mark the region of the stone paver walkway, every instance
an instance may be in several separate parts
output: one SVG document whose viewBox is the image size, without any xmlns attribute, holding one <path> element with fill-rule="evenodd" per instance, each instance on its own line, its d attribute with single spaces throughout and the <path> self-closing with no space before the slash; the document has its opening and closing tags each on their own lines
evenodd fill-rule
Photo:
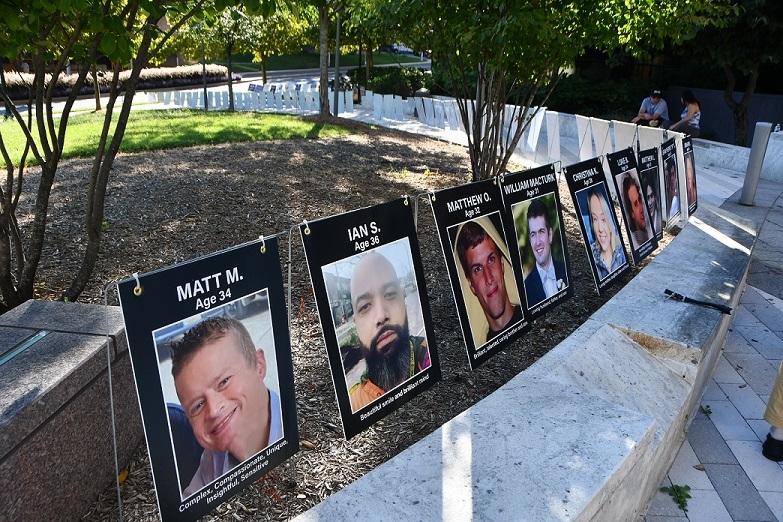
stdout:
<svg viewBox="0 0 783 522">
<path fill-rule="evenodd" d="M 686 512 L 682 511 L 668 493 L 658 492 L 652 502 L 645 518 L 648 522 L 681 521 L 783 521 L 783 463 L 773 463 L 762 456 L 761 447 L 770 427 L 763 417 L 763 413 L 783 357 L 783 204 L 779 199 L 764 223 L 754 251 L 747 286 L 737 309 L 717 367 L 703 395 L 700 408 L 689 429 L 688 434 L 662 486 L 687 485 L 691 488 Z"/>
</svg>

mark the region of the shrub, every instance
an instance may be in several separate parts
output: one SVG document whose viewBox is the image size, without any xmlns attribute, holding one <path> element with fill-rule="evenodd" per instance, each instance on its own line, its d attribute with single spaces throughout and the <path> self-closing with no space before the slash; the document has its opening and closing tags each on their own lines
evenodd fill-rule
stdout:
<svg viewBox="0 0 783 522">
<path fill-rule="evenodd" d="M 549 109 L 560 112 L 612 119 L 618 119 L 627 120 L 637 114 L 639 106 L 643 98 L 648 95 L 649 87 L 647 82 L 642 83 L 625 80 L 590 80 L 577 75 L 572 75 L 561 80 L 550 97 L 546 104 Z"/>
<path fill-rule="evenodd" d="M 429 88 L 431 84 L 431 76 L 429 72 L 418 68 L 408 67 L 375 67 L 370 70 L 370 82 L 364 82 L 365 68 L 354 69 L 350 71 L 349 75 L 354 83 L 366 84 L 368 89 L 379 94 L 392 94 L 404 97 L 410 97 L 418 90 L 423 87 Z"/>
<path fill-rule="evenodd" d="M 198 84 L 202 83 L 202 65 L 192 65 L 188 66 L 152 68 L 142 69 L 137 90 L 171 87 Z M 28 89 L 34 79 L 34 74 L 7 72 L 6 77 L 6 82 L 9 94 L 12 99 L 23 100 L 28 97 Z M 55 92 L 56 97 L 67 96 L 71 91 L 77 79 L 77 74 L 62 74 L 58 77 Z M 228 77 L 227 67 L 210 64 L 206 66 L 207 83 L 211 83 L 227 81 Z M 98 72 L 98 86 L 102 92 L 108 92 L 112 80 L 113 72 Z M 88 74 L 80 93 L 85 95 L 94 93 L 92 75 Z M 122 90 L 122 82 L 128 79 L 131 71 L 121 71 L 120 76 L 120 85 Z M 48 85 L 52 80 L 51 75 L 47 75 L 44 84 Z"/>
</svg>

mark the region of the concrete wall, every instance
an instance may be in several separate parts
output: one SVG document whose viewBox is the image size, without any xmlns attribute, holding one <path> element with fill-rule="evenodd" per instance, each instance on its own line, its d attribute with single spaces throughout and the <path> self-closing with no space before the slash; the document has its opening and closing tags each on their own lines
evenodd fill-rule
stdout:
<svg viewBox="0 0 783 522">
<path fill-rule="evenodd" d="M 694 146 L 698 166 L 716 167 L 723 169 L 738 172 L 744 174 L 748 163 L 750 148 L 731 145 L 703 139 L 694 139 Z M 761 179 L 777 182 L 783 182 L 783 132 L 775 132 L 771 134 L 762 168 Z"/>
<path fill-rule="evenodd" d="M 711 138 L 727 143 L 735 143 L 735 127 L 732 113 L 723 98 L 723 91 L 715 90 L 691 88 L 702 107 L 701 125 L 704 132 L 710 133 Z M 752 140 L 755 123 L 759 121 L 776 122 L 783 122 L 783 95 L 754 94 L 748 110 L 748 141 L 745 145 L 749 146 Z M 666 90 L 664 94 L 669 107 L 670 119 L 677 121 L 683 108 L 680 99 L 681 93 L 688 87 L 674 86 Z M 735 96 L 735 100 L 740 100 L 742 95 L 739 91 Z"/>
<path fill-rule="evenodd" d="M 736 306 L 742 293 L 758 228 L 783 186 L 762 181 L 757 192 L 757 207 L 742 207 L 735 203 L 738 194 L 718 208 L 704 203 L 668 247 L 573 334 L 501 388 L 420 441 L 296 519 L 303 521 L 342 519 L 401 520 L 634 520 L 643 513 L 674 459 L 720 352 L 731 318 L 712 309 L 666 300 L 663 291 L 667 287 L 699 299 Z"/>
<path fill-rule="evenodd" d="M 17 354 L 0 366 L 0 520 L 77 520 L 93 505 L 100 492 L 116 480 L 108 367 L 111 359 L 115 419 L 117 427 L 118 460 L 121 468 L 125 466 L 143 437 L 141 422 L 121 315 L 118 308 L 76 303 L 47 302 L 31 300 L 0 317 L 0 345 L 5 356 L 8 349 Z"/>
</svg>

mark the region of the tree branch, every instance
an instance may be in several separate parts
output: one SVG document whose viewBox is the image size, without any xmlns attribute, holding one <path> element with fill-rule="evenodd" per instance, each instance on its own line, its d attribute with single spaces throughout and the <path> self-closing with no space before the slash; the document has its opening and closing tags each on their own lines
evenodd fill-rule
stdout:
<svg viewBox="0 0 783 522">
<path fill-rule="evenodd" d="M 51 158 L 51 149 L 49 145 L 43 103 L 45 79 L 45 63 L 41 54 L 34 54 L 32 61 L 35 72 L 35 78 L 33 82 L 33 87 L 35 91 L 35 98 L 34 96 L 36 127 L 38 131 L 38 137 L 46 162 Z M 31 105 L 30 110 L 33 110 Z"/>
<path fill-rule="evenodd" d="M 6 107 L 11 110 L 13 116 L 23 133 L 35 157 L 39 163 L 43 164 L 44 160 L 35 144 L 34 139 L 30 131 L 30 127 L 26 125 L 14 102 L 10 98 L 7 93 L 7 86 L 4 72 L 2 67 L 0 67 L 0 94 Z M 32 115 L 32 105 L 28 103 L 28 112 Z"/>
<path fill-rule="evenodd" d="M 160 42 L 149 52 L 149 56 L 153 57 L 157 55 L 168 40 L 175 33 L 191 18 L 198 12 L 199 12 L 205 3 L 205 0 L 200 0 L 189 12 L 184 15 L 172 26 L 169 29 L 163 36 Z"/>
</svg>

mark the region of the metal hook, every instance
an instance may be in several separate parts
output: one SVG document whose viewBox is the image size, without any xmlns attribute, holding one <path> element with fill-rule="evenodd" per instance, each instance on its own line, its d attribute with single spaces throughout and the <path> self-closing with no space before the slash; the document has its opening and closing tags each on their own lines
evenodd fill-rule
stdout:
<svg viewBox="0 0 783 522">
<path fill-rule="evenodd" d="M 263 235 L 260 235 L 259 238 L 261 242 L 260 250 L 259 248 L 260 253 L 264 254 L 266 253 L 266 249 L 265 240 Z"/>
<path fill-rule="evenodd" d="M 404 203 L 407 207 L 409 204 L 409 199 L 408 195 L 405 195 L 403 196 L 404 200 Z"/>
<path fill-rule="evenodd" d="M 142 294 L 143 290 L 143 289 L 140 283 L 139 276 L 138 272 L 136 272 L 132 275 L 135 280 L 136 284 L 136 285 L 133 290 L 133 294 L 138 297 Z"/>
<path fill-rule="evenodd" d="M 303 224 L 305 225 L 304 234 L 306 235 L 310 235 L 311 233 L 311 229 L 310 231 L 309 225 L 306 220 L 303 220 Z"/>
</svg>

